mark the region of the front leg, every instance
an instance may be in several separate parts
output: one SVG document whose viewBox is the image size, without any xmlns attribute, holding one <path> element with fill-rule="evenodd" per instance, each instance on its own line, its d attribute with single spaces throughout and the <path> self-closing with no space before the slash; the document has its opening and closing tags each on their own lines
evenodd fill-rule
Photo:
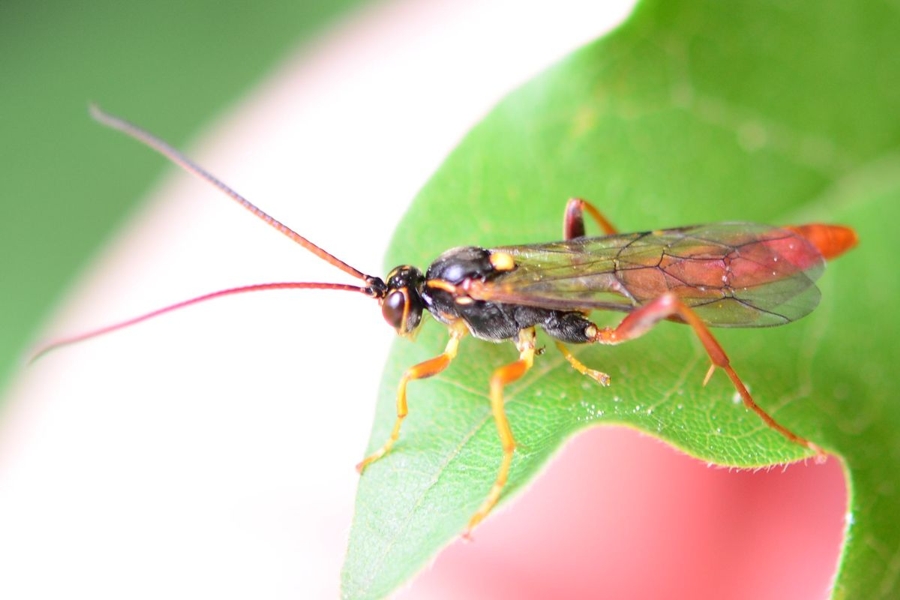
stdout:
<svg viewBox="0 0 900 600">
<path fill-rule="evenodd" d="M 456 357 L 460 340 L 465 336 L 468 330 L 462 320 L 454 322 L 449 328 L 450 337 L 444 352 L 438 356 L 411 367 L 405 371 L 398 386 L 397 399 L 397 417 L 390 436 L 386 442 L 376 451 L 357 464 L 356 469 L 360 474 L 369 465 L 387 454 L 399 437 L 402 422 L 408 413 L 407 396 L 407 386 L 410 380 L 424 379 L 439 374 L 448 367 L 452 360 Z"/>
</svg>

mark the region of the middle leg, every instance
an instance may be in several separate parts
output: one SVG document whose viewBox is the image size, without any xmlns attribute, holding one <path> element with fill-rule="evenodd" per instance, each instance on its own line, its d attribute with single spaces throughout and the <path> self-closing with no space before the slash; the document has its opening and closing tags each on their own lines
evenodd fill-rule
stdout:
<svg viewBox="0 0 900 600">
<path fill-rule="evenodd" d="M 491 377 L 490 386 L 490 401 L 493 416 L 503 449 L 503 456 L 496 480 L 481 506 L 471 518 L 463 535 L 467 538 L 474 527 L 486 517 L 497 503 L 507 480 L 516 444 L 505 412 L 503 390 L 505 386 L 521 378 L 532 366 L 535 353 L 535 328 L 530 328 L 520 331 L 516 343 L 520 356 L 518 360 L 497 369 Z"/>
<path fill-rule="evenodd" d="M 610 379 L 609 375 L 603 372 L 590 368 L 585 365 L 574 356 L 568 348 L 559 341 L 555 341 L 555 345 L 572 367 L 580 373 L 593 379 L 604 386 L 610 385 Z"/>
</svg>

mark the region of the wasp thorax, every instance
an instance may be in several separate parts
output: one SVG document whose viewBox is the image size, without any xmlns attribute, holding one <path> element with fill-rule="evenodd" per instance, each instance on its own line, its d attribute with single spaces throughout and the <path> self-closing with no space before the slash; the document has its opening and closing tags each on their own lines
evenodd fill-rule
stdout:
<svg viewBox="0 0 900 600">
<path fill-rule="evenodd" d="M 485 248 L 471 247 L 459 247 L 447 251 L 437 258 L 428 269 L 427 278 L 443 280 L 453 284 L 458 284 L 468 279 L 483 279 L 496 271 L 491 262 L 491 253 Z"/>
<path fill-rule="evenodd" d="M 421 321 L 423 309 L 423 304 L 420 293 L 424 280 L 422 272 L 416 267 L 406 265 L 397 267 L 390 272 L 387 278 L 387 291 L 382 302 L 382 313 L 387 323 L 397 330 L 398 335 L 408 335 L 417 328 Z"/>
</svg>

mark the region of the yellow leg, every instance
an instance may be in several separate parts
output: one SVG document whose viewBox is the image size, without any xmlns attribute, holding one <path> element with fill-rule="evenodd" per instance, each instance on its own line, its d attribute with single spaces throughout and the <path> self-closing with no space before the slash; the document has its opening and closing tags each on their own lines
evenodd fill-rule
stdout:
<svg viewBox="0 0 900 600">
<path fill-rule="evenodd" d="M 446 369 L 457 354 L 459 343 L 468 331 L 463 322 L 459 321 L 450 327 L 450 338 L 444 351 L 441 355 L 418 364 L 406 370 L 400 380 L 397 395 L 397 418 L 391 434 L 389 438 L 382 447 L 367 457 L 356 466 L 357 471 L 361 473 L 369 465 L 382 457 L 388 452 L 399 437 L 400 430 L 403 419 L 408 415 L 407 395 L 406 390 L 408 382 L 412 380 L 424 379 L 435 375 Z"/>
<path fill-rule="evenodd" d="M 508 478 L 509 471 L 516 444 L 505 411 L 503 395 L 504 386 L 521 378 L 532 366 L 535 353 L 535 331 L 533 327 L 519 332 L 516 344 L 520 354 L 519 360 L 499 368 L 493 373 L 490 383 L 490 400 L 492 412 L 504 453 L 496 480 L 482 505 L 469 521 L 464 536 L 468 537 L 474 527 L 486 517 L 497 503 Z"/>
<path fill-rule="evenodd" d="M 573 368 L 580 373 L 593 379 L 604 386 L 610 385 L 610 377 L 605 373 L 587 367 L 582 363 L 560 342 L 556 341 L 556 346 Z"/>
</svg>

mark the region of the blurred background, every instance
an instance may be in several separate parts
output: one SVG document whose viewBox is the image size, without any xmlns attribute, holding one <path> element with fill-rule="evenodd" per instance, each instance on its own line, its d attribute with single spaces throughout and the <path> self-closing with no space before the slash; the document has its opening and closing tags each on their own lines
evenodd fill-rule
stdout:
<svg viewBox="0 0 900 600">
<path fill-rule="evenodd" d="M 11 0 L 0 4 L 0 160 L 4 180 L 0 202 L 1 376 L 7 390 L 0 406 L 0 595 L 7 597 L 335 597 L 352 508 L 356 463 L 363 455 L 382 363 L 393 335 L 366 299 L 337 295 L 285 294 L 224 300 L 54 354 L 25 369 L 21 356 L 37 339 L 96 327 L 207 291 L 262 281 L 342 279 L 201 184 L 179 174 L 151 151 L 90 121 L 88 101 L 140 123 L 188 153 L 266 210 L 360 269 L 377 274 L 394 222 L 448 150 L 505 92 L 575 48 L 614 27 L 630 10 L 630 2 L 511 2 L 319 1 L 247 3 L 33 3 Z M 409 598 L 514 597 L 824 598 L 837 557 L 845 502 L 839 463 L 752 474 L 708 468 L 632 431 L 603 429 L 581 435 L 530 491 L 479 529 L 476 544 L 456 544 L 402 595 Z"/>
<path fill-rule="evenodd" d="M 350 0 L 271 3 L 262 11 L 238 2 L 163 2 L 148 4 L 102 1 L 76 4 L 52 0 L 38 4 L 11 0 L 0 5 L 0 127 L 4 142 L 0 147 L 4 175 L 0 208 L 0 251 L 3 255 L 0 366 L 5 381 L 37 326 L 89 256 L 133 207 L 153 176 L 161 173 L 164 165 L 134 145 L 116 146 L 86 115 L 89 101 L 153 118 L 153 126 L 178 146 L 260 82 L 285 55 L 358 2 Z"/>
</svg>

